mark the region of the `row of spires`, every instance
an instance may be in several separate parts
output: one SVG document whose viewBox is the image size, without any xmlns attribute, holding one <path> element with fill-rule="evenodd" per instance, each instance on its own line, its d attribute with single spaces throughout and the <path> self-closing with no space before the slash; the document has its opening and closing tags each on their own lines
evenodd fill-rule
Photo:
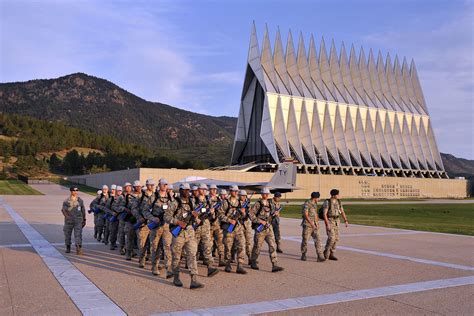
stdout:
<svg viewBox="0 0 474 316">
<path fill-rule="evenodd" d="M 272 52 L 267 26 L 265 31 L 261 53 L 259 47 L 254 22 L 252 30 L 248 61 L 267 92 L 271 92 L 326 100 L 349 104 L 353 104 L 424 115 L 428 114 L 426 104 L 418 77 L 416 67 L 413 58 L 409 67 L 405 56 L 401 65 L 396 55 L 392 66 L 391 55 L 387 54 L 385 61 L 380 50 L 376 61 L 371 48 L 367 59 L 362 46 L 358 57 L 353 44 L 348 57 L 344 43 L 342 43 L 339 56 L 333 39 L 328 56 L 324 39 L 321 39 L 319 54 L 317 53 L 313 34 L 310 38 L 309 51 L 307 55 L 302 32 L 300 32 L 297 52 L 295 53 L 292 34 L 290 30 L 284 54 L 279 27 L 277 32 Z M 260 68 L 264 70 L 260 76 L 258 72 Z"/>
</svg>

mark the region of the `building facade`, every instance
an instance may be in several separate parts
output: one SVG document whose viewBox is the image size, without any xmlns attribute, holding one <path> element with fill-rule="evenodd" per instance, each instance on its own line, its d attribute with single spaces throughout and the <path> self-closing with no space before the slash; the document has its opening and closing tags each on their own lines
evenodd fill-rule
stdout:
<svg viewBox="0 0 474 316">
<path fill-rule="evenodd" d="M 301 33 L 296 51 L 290 31 L 285 49 L 278 29 L 272 51 L 267 29 L 264 35 L 262 48 L 258 45 L 255 24 L 252 29 L 246 71 L 232 156 L 232 164 L 243 164 L 251 162 L 277 164 L 290 156 L 298 163 L 300 172 L 309 173 L 431 178 L 447 178 L 434 135 L 431 121 L 414 62 L 409 66 L 405 58 L 401 62 L 396 55 L 393 62 L 389 54 L 384 59 L 379 51 L 377 59 L 371 49 L 366 57 L 362 47 L 357 55 L 353 45 L 348 53 L 343 43 L 338 53 L 333 40 L 328 54 L 324 40 L 320 43 L 318 52 L 312 35 L 307 50 Z"/>
</svg>

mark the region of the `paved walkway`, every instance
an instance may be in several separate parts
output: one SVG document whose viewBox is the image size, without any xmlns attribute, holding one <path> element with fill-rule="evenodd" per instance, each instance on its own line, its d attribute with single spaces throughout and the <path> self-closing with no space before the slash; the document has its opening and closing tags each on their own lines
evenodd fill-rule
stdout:
<svg viewBox="0 0 474 316">
<path fill-rule="evenodd" d="M 189 291 L 189 276 L 183 275 L 184 288 L 176 288 L 165 278 L 152 276 L 149 265 L 141 270 L 136 261 L 128 262 L 120 254 L 93 240 L 93 220 L 90 214 L 84 233 L 84 257 L 64 253 L 62 226 L 61 201 L 69 194 L 68 190 L 56 185 L 34 185 L 35 189 L 44 192 L 45 196 L 0 196 L 0 315 L 35 315 L 39 314 L 58 315 L 118 315 L 181 314 L 185 315 L 260 314 L 380 314 L 432 314 L 471 315 L 474 308 L 474 237 L 354 225 L 343 228 L 337 262 L 316 263 L 314 248 L 310 248 L 308 262 L 299 261 L 300 219 L 282 219 L 283 245 L 284 254 L 279 255 L 279 260 L 285 271 L 272 275 L 267 251 L 261 254 L 259 271 L 249 270 L 247 275 L 228 274 L 222 271 L 213 278 L 205 277 L 205 266 L 199 266 L 200 279 L 205 285 L 204 289 Z M 92 200 L 90 195 L 82 195 L 87 205 Z"/>
</svg>

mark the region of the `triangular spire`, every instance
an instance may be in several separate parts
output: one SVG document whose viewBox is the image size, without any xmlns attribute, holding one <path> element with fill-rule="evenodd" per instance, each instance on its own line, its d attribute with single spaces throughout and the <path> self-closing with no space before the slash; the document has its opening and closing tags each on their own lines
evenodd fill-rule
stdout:
<svg viewBox="0 0 474 316">
<path fill-rule="evenodd" d="M 330 67 L 324 40 L 322 37 L 320 46 L 319 63 L 319 67 L 321 75 L 321 77 L 325 85 L 326 91 L 329 92 L 336 101 L 342 101 L 337 98 L 337 96 L 333 82 L 333 79 L 332 79 Z"/>
<path fill-rule="evenodd" d="M 411 80 L 413 84 L 415 92 L 415 94 L 418 104 L 423 108 L 424 112 L 428 114 L 426 103 L 421 86 L 416 68 L 414 60 L 412 58 L 410 68 L 410 74 Z"/>
<path fill-rule="evenodd" d="M 278 88 L 278 84 L 276 78 L 276 73 L 275 68 L 273 64 L 273 59 L 270 41 L 269 39 L 268 30 L 266 26 L 265 30 L 263 44 L 261 59 L 261 63 L 264 70 L 264 77 L 266 85 L 266 91 L 270 92 L 274 92 L 278 93 L 279 92 Z"/>
<path fill-rule="evenodd" d="M 258 80 L 261 86 L 265 89 L 265 85 L 263 77 L 263 72 L 261 66 L 261 58 L 258 41 L 257 37 L 256 30 L 255 22 L 253 22 L 249 47 L 248 58 L 248 63 Z"/>
<path fill-rule="evenodd" d="M 314 92 L 308 65 L 308 61 L 306 55 L 305 47 L 302 33 L 300 33 L 298 47 L 297 56 L 297 63 L 299 74 L 301 78 L 303 97 L 314 98 L 315 93 Z"/>
<path fill-rule="evenodd" d="M 414 111 L 411 105 L 411 103 L 408 96 L 404 82 L 401 68 L 398 57 L 399 56 L 395 55 L 394 64 L 394 70 L 395 78 L 400 96 L 405 106 L 405 107 L 409 112 L 414 113 Z"/>
<path fill-rule="evenodd" d="M 374 106 L 370 101 L 367 96 L 362 83 L 361 75 L 359 69 L 359 67 L 356 55 L 354 45 L 352 45 L 351 48 L 349 60 L 349 67 L 351 75 L 351 78 L 354 85 L 355 90 L 357 93 L 359 99 L 363 104 L 359 103 L 362 105 L 369 106 L 367 107 L 372 107 Z"/>
<path fill-rule="evenodd" d="M 275 40 L 274 51 L 274 64 L 277 74 L 277 79 L 280 93 L 290 95 L 290 85 L 285 59 L 282 42 L 281 39 L 280 30 L 278 27 Z"/>
<path fill-rule="evenodd" d="M 423 112 L 420 108 L 418 104 L 416 99 L 414 89 L 411 80 L 409 72 L 409 67 L 405 57 L 404 56 L 402 67 L 402 75 L 406 90 L 409 101 L 416 112 L 417 113 L 422 114 Z"/>
<path fill-rule="evenodd" d="M 290 87 L 292 95 L 299 96 L 303 95 L 302 91 L 301 80 L 299 77 L 297 64 L 296 62 L 296 58 L 291 30 L 290 29 L 288 36 L 286 51 L 286 60 L 287 70 L 289 75 L 290 81 Z"/>
<path fill-rule="evenodd" d="M 312 34 L 310 39 L 309 56 L 309 63 L 310 75 L 313 82 L 315 86 L 314 89 L 317 99 L 336 101 L 330 97 L 330 93 L 326 95 L 326 90 L 323 83 L 319 67 L 318 59 L 316 51 L 314 38 Z"/>
<path fill-rule="evenodd" d="M 395 75 L 391 61 L 391 58 L 389 53 L 387 53 L 387 55 L 385 65 L 385 72 L 387 80 L 387 83 L 391 94 L 398 107 L 399 107 L 401 111 L 406 111 L 399 92 L 396 80 Z"/>
<path fill-rule="evenodd" d="M 380 104 L 379 108 L 389 108 L 386 104 L 383 94 L 378 75 L 376 68 L 375 60 L 372 49 L 369 50 L 368 67 L 369 75 L 372 87 L 378 103 Z"/>
<path fill-rule="evenodd" d="M 334 40 L 331 41 L 330 56 L 329 64 L 330 66 L 331 74 L 337 93 L 342 97 L 341 101 L 339 97 L 337 102 L 344 103 L 349 103 L 348 97 L 344 86 L 342 77 L 341 72 L 339 66 L 339 62 L 335 45 Z"/>
<path fill-rule="evenodd" d="M 388 85 L 387 76 L 386 72 L 385 71 L 385 67 L 381 51 L 379 49 L 378 56 L 376 66 L 377 73 L 379 78 L 379 80 L 383 95 L 384 96 L 386 100 L 386 104 L 389 109 L 397 110 L 401 110 L 398 105 L 394 99 L 392 94 Z"/>
<path fill-rule="evenodd" d="M 363 87 L 367 97 L 369 98 L 371 103 L 377 108 L 382 106 L 378 101 L 378 100 L 373 90 L 370 78 L 369 71 L 365 54 L 363 47 L 361 47 L 359 55 L 359 69 L 362 85 Z"/>
<path fill-rule="evenodd" d="M 355 104 L 359 104 L 359 103 L 352 79 L 349 64 L 345 47 L 344 42 L 342 42 L 339 61 L 341 74 L 342 76 L 343 83 L 348 93 L 348 97 L 353 101 L 349 103 Z"/>
</svg>

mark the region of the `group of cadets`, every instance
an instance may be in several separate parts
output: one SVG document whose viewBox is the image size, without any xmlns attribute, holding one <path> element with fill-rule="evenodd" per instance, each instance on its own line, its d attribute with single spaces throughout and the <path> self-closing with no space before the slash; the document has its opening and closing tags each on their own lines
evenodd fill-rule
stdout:
<svg viewBox="0 0 474 316">
<path fill-rule="evenodd" d="M 190 289 L 204 287 L 197 279 L 197 262 L 199 258 L 207 268 L 207 276 L 212 277 L 220 271 L 215 266 L 224 267 L 226 272 L 232 272 L 232 262 L 236 263 L 236 274 L 246 274 L 245 263 L 253 269 L 258 270 L 258 259 L 263 243 L 267 242 L 273 273 L 284 270 L 278 263 L 277 253 L 281 253 L 279 221 L 281 207 L 280 203 L 281 195 L 278 191 L 270 198 L 270 189 L 264 188 L 260 191 L 261 196 L 252 206 L 245 190 L 240 190 L 235 184 L 227 190 L 218 188 L 213 183 L 209 187 L 204 183 L 191 188 L 187 182 L 179 185 L 179 194 L 175 195 L 172 184 L 161 178 L 156 188 L 154 179 L 148 179 L 143 187 L 139 181 L 125 183 L 124 187 L 113 185 L 104 185 L 90 205 L 89 213 L 94 213 L 94 237 L 114 250 L 118 248 L 128 261 L 137 256 L 139 268 L 144 268 L 151 254 L 151 271 L 153 275 L 160 276 L 160 269 L 165 268 L 165 278 L 172 278 L 175 286 L 181 287 L 180 270 L 181 259 L 185 258 L 185 264 L 191 275 Z M 336 244 L 339 238 L 340 215 L 344 219 L 347 227 L 347 219 L 341 204 L 338 190 L 332 190 L 330 199 L 326 200 L 318 215 L 317 203 L 319 199 L 319 192 L 313 192 L 310 199 L 304 203 L 302 211 L 302 227 L 301 260 L 306 261 L 307 245 L 309 238 L 313 237 L 319 263 L 326 260 L 337 260 L 335 253 Z M 77 253 L 82 255 L 82 228 L 85 224 L 85 215 L 83 202 L 77 195 L 78 187 L 71 187 L 71 196 L 64 201 L 62 211 L 65 217 L 65 231 L 66 252 L 70 252 L 72 230 L 74 229 Z M 325 222 L 328 239 L 324 252 L 319 232 L 318 216 Z"/>
</svg>

